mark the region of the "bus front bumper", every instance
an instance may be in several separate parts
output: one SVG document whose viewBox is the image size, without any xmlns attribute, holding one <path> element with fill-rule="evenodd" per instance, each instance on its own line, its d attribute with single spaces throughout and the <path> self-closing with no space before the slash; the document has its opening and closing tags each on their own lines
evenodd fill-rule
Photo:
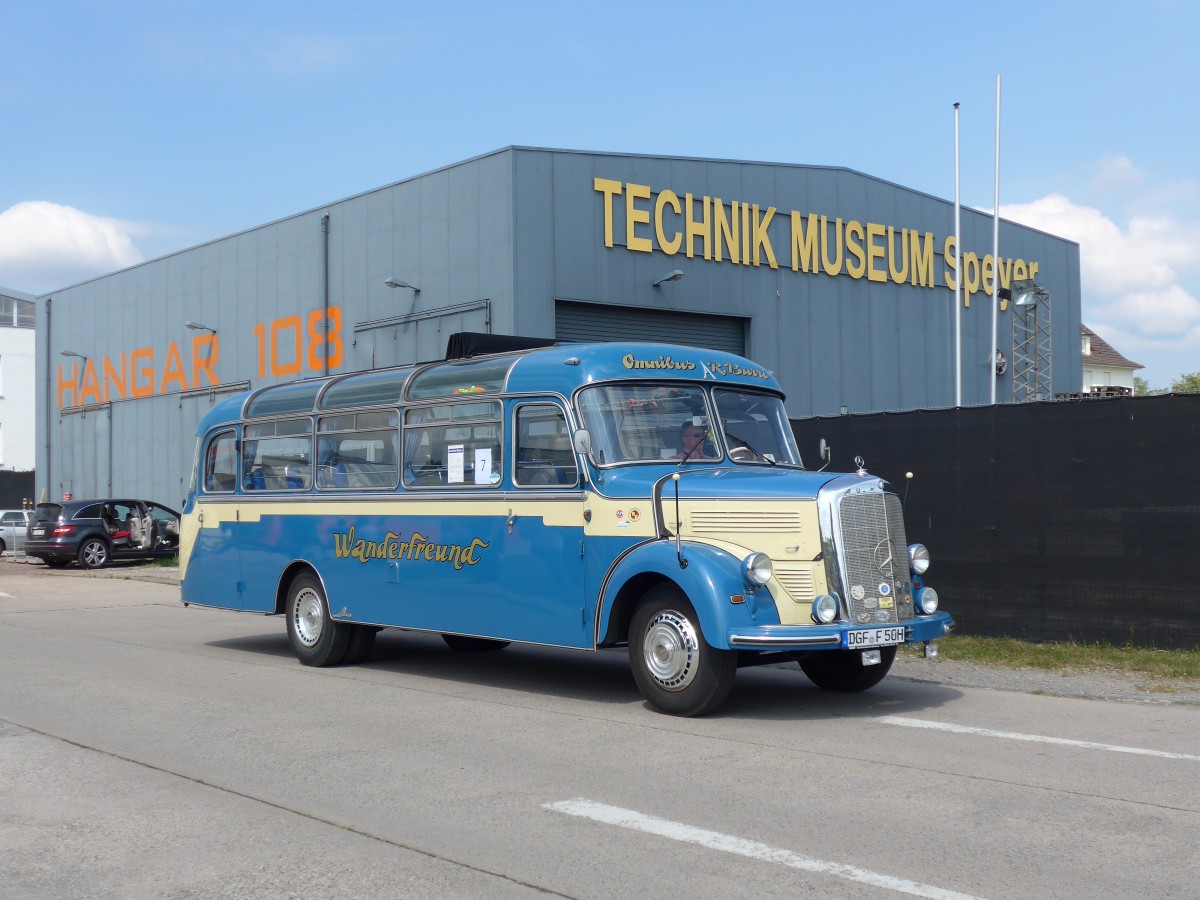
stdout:
<svg viewBox="0 0 1200 900">
<path fill-rule="evenodd" d="M 931 615 L 921 615 L 903 623 L 861 627 L 841 624 L 803 626 L 787 625 L 767 625 L 749 628 L 735 628 L 728 631 L 726 636 L 729 649 L 756 650 L 809 650 L 866 649 L 892 645 L 924 643 L 937 640 L 950 633 L 954 626 L 953 618 L 947 613 L 940 611 Z"/>
</svg>

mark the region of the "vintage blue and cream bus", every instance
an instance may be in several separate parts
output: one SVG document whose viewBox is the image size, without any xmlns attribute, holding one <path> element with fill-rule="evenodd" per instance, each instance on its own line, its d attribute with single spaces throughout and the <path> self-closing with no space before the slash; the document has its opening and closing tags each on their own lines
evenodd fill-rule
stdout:
<svg viewBox="0 0 1200 900">
<path fill-rule="evenodd" d="M 328 666 L 363 661 L 382 627 L 436 633 L 458 652 L 499 649 L 513 642 L 586 650 L 626 646 L 635 682 L 649 703 L 667 713 L 698 716 L 727 698 L 739 666 L 794 660 L 816 685 L 834 691 L 863 691 L 884 678 L 900 644 L 924 645 L 929 655 L 953 624 L 924 578 L 929 555 L 921 544 L 907 545 L 900 501 L 881 480 L 864 473 L 842 474 L 804 469 L 775 377 L 751 361 L 725 353 L 666 344 L 566 344 L 339 375 L 266 387 L 216 403 L 198 427 L 196 463 L 181 523 L 180 567 L 183 603 L 285 617 L 291 648 L 305 665 Z"/>
</svg>

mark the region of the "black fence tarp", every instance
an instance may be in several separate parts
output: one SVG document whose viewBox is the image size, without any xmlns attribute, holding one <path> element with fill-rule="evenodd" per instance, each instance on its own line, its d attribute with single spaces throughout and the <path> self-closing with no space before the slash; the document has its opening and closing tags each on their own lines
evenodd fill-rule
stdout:
<svg viewBox="0 0 1200 900">
<path fill-rule="evenodd" d="M 32 501 L 34 488 L 34 471 L 0 471 L 0 509 L 23 509 L 23 503 Z"/>
<path fill-rule="evenodd" d="M 792 421 L 805 462 L 813 468 L 821 437 L 832 447 L 832 470 L 853 471 L 855 455 L 864 458 L 868 472 L 886 479 L 905 502 L 908 540 L 928 545 L 933 562 L 927 579 L 938 589 L 943 608 L 956 618 L 959 633 L 1053 641 L 1072 639 L 1164 648 L 1189 648 L 1200 645 L 1200 467 L 1200 394 L 998 405 L 991 407 L 842 416 Z"/>
</svg>

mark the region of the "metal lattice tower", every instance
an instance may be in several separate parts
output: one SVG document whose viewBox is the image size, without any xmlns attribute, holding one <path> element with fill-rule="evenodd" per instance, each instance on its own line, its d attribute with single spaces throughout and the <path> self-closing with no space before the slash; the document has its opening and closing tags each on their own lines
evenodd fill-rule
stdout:
<svg viewBox="0 0 1200 900">
<path fill-rule="evenodd" d="M 1050 302 L 1050 293 L 1043 287 L 1032 282 L 1014 284 L 1012 291 L 1013 301 L 1013 353 L 1012 398 L 1014 403 L 1053 399 L 1051 376 L 1051 356 L 1052 352 Z"/>
</svg>

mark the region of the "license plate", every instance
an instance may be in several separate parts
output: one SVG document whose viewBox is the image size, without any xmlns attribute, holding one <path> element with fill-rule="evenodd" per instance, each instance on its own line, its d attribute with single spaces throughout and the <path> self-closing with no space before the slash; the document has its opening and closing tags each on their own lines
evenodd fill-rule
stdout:
<svg viewBox="0 0 1200 900">
<path fill-rule="evenodd" d="M 46 528 L 33 528 L 31 531 L 31 536 L 36 537 L 40 537 L 44 536 L 46 532 Z"/>
<path fill-rule="evenodd" d="M 860 629 L 847 632 L 846 639 L 846 648 L 853 649 L 882 646 L 905 643 L 905 629 L 902 625 L 870 629 Z"/>
</svg>

